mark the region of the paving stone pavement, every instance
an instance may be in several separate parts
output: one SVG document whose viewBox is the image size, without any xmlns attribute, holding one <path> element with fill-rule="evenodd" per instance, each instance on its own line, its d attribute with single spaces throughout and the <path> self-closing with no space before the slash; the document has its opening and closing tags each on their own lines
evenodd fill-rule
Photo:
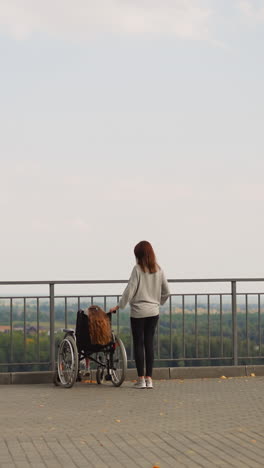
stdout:
<svg viewBox="0 0 264 468">
<path fill-rule="evenodd" d="M 70 390 L 46 384 L 38 385 L 20 385 L 0 386 L 0 468 L 53 468 L 62 467 L 69 468 L 140 467 L 145 468 L 188 467 L 264 467 L 264 377 L 249 377 L 245 378 L 156 381 L 154 389 L 135 389 L 132 382 L 125 382 L 119 389 L 110 385 L 98 385 L 94 383 L 78 383 Z"/>
</svg>

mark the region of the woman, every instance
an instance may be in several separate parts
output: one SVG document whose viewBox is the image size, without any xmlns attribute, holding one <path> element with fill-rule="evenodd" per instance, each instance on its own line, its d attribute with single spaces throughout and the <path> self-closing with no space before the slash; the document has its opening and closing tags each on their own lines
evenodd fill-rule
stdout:
<svg viewBox="0 0 264 468">
<path fill-rule="evenodd" d="M 157 263 L 154 251 L 150 243 L 146 241 L 141 241 L 135 246 L 134 251 L 137 263 L 133 269 L 127 286 L 118 305 L 109 311 L 113 313 L 120 308 L 124 309 L 129 302 L 131 309 L 131 326 L 133 338 L 135 358 L 138 376 L 137 382 L 135 388 L 153 388 L 152 377 L 152 372 L 154 357 L 154 337 L 155 331 L 159 317 L 159 306 L 164 304 L 168 298 L 170 294 L 167 281 L 162 270 Z M 144 379 L 144 360 L 146 365 L 146 376 Z"/>
</svg>

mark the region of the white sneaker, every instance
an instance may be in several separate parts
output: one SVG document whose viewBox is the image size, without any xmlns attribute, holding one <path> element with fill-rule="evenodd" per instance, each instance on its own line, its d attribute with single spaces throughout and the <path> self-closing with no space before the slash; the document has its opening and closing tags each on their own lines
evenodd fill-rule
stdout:
<svg viewBox="0 0 264 468">
<path fill-rule="evenodd" d="M 137 379 L 137 381 L 134 385 L 134 388 L 143 389 L 141 388 L 146 388 L 146 384 L 145 379 Z"/>
<path fill-rule="evenodd" d="M 147 388 L 153 388 L 153 383 L 151 378 L 150 377 L 145 379 L 146 387 Z"/>
</svg>

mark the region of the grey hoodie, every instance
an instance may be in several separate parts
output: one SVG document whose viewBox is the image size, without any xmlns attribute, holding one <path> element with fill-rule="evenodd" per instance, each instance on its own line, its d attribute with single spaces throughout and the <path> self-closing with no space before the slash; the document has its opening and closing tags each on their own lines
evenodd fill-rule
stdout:
<svg viewBox="0 0 264 468">
<path fill-rule="evenodd" d="M 156 273 L 143 272 L 138 264 L 134 266 L 129 281 L 120 301 L 118 306 L 123 310 L 129 302 L 131 308 L 131 317 L 137 318 L 141 318 L 158 315 L 159 313 L 159 306 L 164 304 L 170 295 L 168 284 L 162 269 L 158 269 Z"/>
</svg>

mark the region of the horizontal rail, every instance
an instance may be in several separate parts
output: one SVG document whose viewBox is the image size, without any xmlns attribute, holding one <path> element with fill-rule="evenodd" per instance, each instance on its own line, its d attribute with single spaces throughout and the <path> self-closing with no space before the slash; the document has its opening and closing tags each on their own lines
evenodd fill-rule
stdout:
<svg viewBox="0 0 264 468">
<path fill-rule="evenodd" d="M 50 361 L 45 362 L 43 361 L 38 361 L 34 362 L 22 362 L 24 363 L 18 362 L 11 362 L 7 364 L 8 363 L 0 363 L 0 367 L 8 366 L 6 365 L 13 366 L 27 366 L 46 365 L 50 365 Z"/>
<path fill-rule="evenodd" d="M 128 282 L 128 280 L 121 279 L 123 280 L 56 280 L 34 281 L 0 281 L 0 285 L 40 285 L 59 284 L 57 285 L 66 284 L 123 284 Z M 264 278 L 201 278 L 195 279 L 168 279 L 168 283 L 199 283 L 228 282 L 226 283 L 233 282 L 264 282 Z"/>
<path fill-rule="evenodd" d="M 11 295 L 7 296 L 0 296 L 0 300 L 4 300 L 11 299 L 16 300 L 27 299 L 31 300 L 36 299 L 49 299 L 50 295 L 40 295 L 32 294 L 34 295 L 18 296 Z M 173 296 L 178 297 L 192 297 L 196 296 L 198 297 L 207 296 L 209 292 L 188 292 L 186 293 L 173 293 Z M 93 294 L 95 295 L 87 294 L 82 295 L 78 294 L 74 294 L 72 295 L 67 295 L 66 297 L 70 299 L 80 298 L 81 299 L 85 299 L 90 297 L 103 299 L 105 296 L 105 294 Z M 256 296 L 259 294 L 263 295 L 264 291 L 257 292 L 251 291 L 253 292 L 238 292 L 237 297 L 246 295 L 251 296 Z M 230 292 L 221 292 L 223 293 L 217 292 L 210 292 L 210 296 L 230 296 L 233 294 Z M 57 299 L 63 299 L 66 295 L 55 295 L 54 298 Z M 107 294 L 107 297 L 113 298 L 117 296 L 116 294 Z"/>
</svg>

